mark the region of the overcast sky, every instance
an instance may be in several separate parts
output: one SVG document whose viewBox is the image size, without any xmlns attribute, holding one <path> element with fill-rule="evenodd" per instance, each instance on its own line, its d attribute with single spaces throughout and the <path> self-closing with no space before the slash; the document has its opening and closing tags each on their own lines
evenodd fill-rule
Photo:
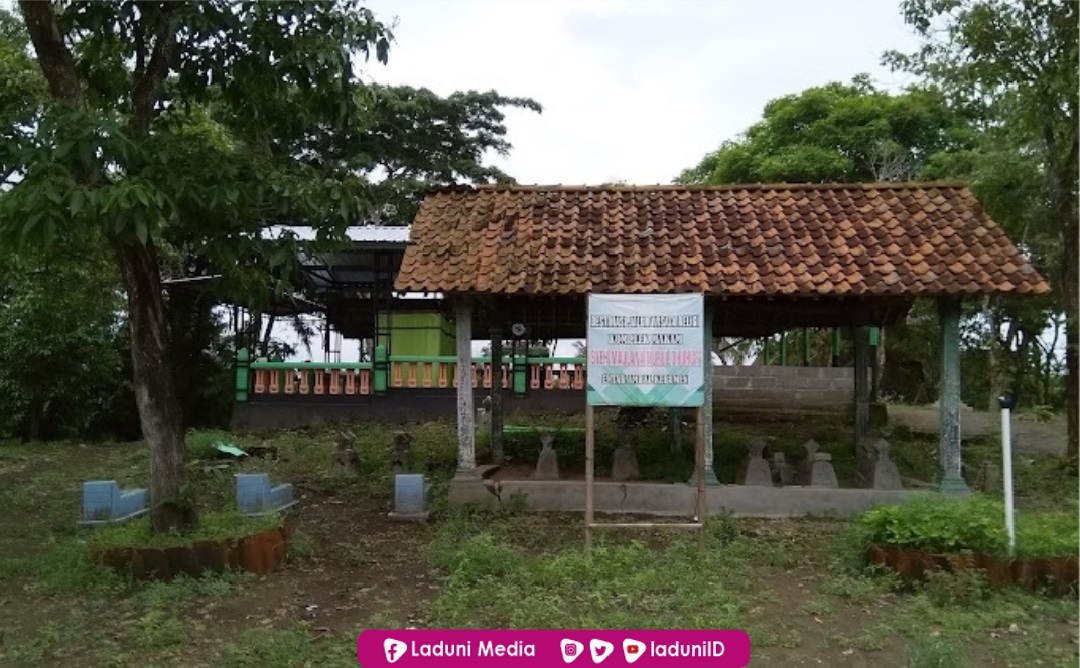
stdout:
<svg viewBox="0 0 1080 668">
<path fill-rule="evenodd" d="M 544 113 L 513 111 L 507 115 L 508 138 L 515 148 L 507 158 L 493 160 L 521 183 L 596 184 L 617 179 L 638 184 L 668 183 L 724 140 L 734 137 L 760 118 L 763 107 L 771 99 L 867 71 L 879 86 L 895 90 L 907 80 L 880 65 L 881 54 L 890 49 L 912 50 L 916 43 L 912 31 L 903 23 L 898 0 L 579 0 L 573 3 L 556 0 L 374 0 L 367 3 L 381 21 L 398 20 L 388 66 L 368 62 L 363 73 L 378 82 L 426 87 L 444 96 L 456 90 L 496 90 L 505 95 L 530 97 L 543 104 Z"/>
</svg>

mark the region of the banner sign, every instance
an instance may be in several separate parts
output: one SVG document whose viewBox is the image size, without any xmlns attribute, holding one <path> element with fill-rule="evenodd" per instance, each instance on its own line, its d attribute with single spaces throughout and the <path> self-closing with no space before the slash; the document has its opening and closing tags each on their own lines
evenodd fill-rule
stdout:
<svg viewBox="0 0 1080 668">
<path fill-rule="evenodd" d="M 700 407 L 704 402 L 704 299 L 702 294 L 596 294 L 588 296 L 587 349 L 587 403 L 594 406 Z"/>
<path fill-rule="evenodd" d="M 604 668 L 635 665 L 641 668 L 745 668 L 752 657 L 748 633 L 737 630 L 633 630 L 629 631 L 549 630 L 364 630 L 357 638 L 357 660 L 362 668 L 483 668 L 487 666 L 494 668 L 557 668 L 593 666 L 603 664 Z"/>
</svg>

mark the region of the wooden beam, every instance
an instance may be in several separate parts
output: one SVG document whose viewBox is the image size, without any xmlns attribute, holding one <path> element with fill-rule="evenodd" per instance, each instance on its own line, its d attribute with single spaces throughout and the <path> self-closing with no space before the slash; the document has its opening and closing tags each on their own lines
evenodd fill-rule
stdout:
<svg viewBox="0 0 1080 668">
<path fill-rule="evenodd" d="M 476 477 L 474 391 L 472 385 L 472 354 L 471 345 L 472 331 L 471 326 L 472 306 L 466 301 L 460 301 L 455 307 L 456 348 L 457 356 L 457 407 L 458 445 L 458 463 L 457 476 Z"/>
<path fill-rule="evenodd" d="M 941 374 L 939 399 L 940 411 L 940 442 L 939 447 L 941 472 L 940 489 L 942 494 L 960 496 L 970 494 L 970 490 L 962 476 L 961 432 L 960 423 L 960 301 L 952 299 L 938 299 L 938 309 L 941 333 L 940 344 Z"/>
</svg>

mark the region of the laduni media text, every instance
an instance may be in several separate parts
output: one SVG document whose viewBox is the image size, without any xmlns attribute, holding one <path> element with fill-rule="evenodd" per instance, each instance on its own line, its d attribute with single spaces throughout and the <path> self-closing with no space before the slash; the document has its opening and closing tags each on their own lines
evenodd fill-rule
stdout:
<svg viewBox="0 0 1080 668">
<path fill-rule="evenodd" d="M 398 668 L 490 667 L 539 668 L 570 668 L 630 666 L 653 668 L 705 668 L 745 667 L 750 660 L 750 643 L 746 632 L 734 630 L 660 631 L 651 630 L 365 630 L 357 640 L 357 660 L 365 668 L 381 668 L 387 666 Z"/>
</svg>

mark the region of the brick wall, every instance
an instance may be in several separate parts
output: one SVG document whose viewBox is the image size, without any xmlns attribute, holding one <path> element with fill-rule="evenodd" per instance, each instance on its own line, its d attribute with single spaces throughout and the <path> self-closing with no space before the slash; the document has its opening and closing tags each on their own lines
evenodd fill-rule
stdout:
<svg viewBox="0 0 1080 668">
<path fill-rule="evenodd" d="M 718 409 L 783 410 L 801 410 L 805 409 L 838 410 L 848 409 L 853 405 L 854 382 L 854 367 L 756 366 L 721 366 L 715 368 L 713 383 L 713 400 Z"/>
</svg>

